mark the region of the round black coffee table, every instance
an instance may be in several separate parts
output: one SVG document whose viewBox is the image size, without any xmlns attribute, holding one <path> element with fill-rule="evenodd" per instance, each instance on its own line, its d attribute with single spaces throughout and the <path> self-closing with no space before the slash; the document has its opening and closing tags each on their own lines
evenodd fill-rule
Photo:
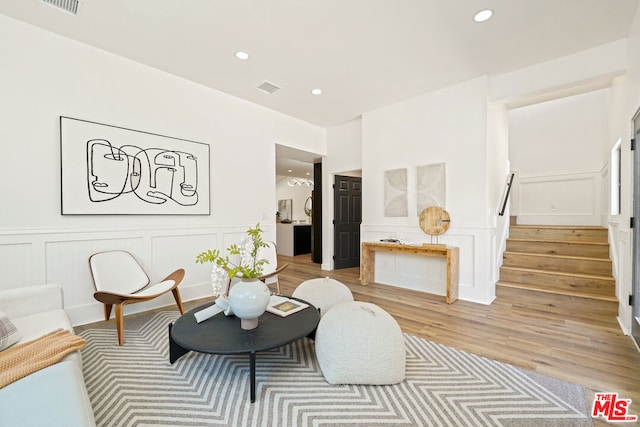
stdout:
<svg viewBox="0 0 640 427">
<path fill-rule="evenodd" d="M 243 330 L 240 326 L 240 319 L 234 316 L 225 316 L 222 312 L 198 324 L 193 314 L 210 306 L 214 303 L 205 304 L 186 313 L 169 326 L 170 362 L 172 364 L 187 352 L 192 351 L 214 354 L 249 354 L 250 370 L 250 394 L 251 402 L 255 402 L 255 373 L 256 353 L 280 347 L 304 337 L 313 332 L 316 328 L 320 319 L 319 311 L 312 305 L 305 301 L 309 307 L 285 317 L 266 312 L 259 318 L 259 326 L 252 330 Z"/>
</svg>

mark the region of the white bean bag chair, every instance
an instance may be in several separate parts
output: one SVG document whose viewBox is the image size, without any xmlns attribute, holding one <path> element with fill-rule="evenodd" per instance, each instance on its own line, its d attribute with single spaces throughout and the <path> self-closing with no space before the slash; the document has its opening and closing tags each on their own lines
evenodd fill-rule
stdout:
<svg viewBox="0 0 640 427">
<path fill-rule="evenodd" d="M 403 334 L 398 324 L 392 316 L 376 305 L 364 302 L 346 302 L 333 307 L 321 319 L 316 332 L 315 346 L 318 362 L 325 379 L 332 384 L 365 384 L 378 385 L 395 384 L 404 380 L 405 376 L 406 352 Z"/>
<path fill-rule="evenodd" d="M 313 279 L 302 282 L 294 291 L 292 296 L 309 302 L 319 309 L 322 317 L 331 308 L 337 304 L 354 300 L 353 296 L 349 288 L 340 282 L 328 277 L 323 278 Z"/>
</svg>

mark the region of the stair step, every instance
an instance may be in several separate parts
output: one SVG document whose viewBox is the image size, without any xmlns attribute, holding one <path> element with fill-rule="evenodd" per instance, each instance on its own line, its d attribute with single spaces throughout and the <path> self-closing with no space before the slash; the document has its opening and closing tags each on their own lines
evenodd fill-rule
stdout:
<svg viewBox="0 0 640 427">
<path fill-rule="evenodd" d="M 510 227 L 509 237 L 516 239 L 544 240 L 569 242 L 574 241 L 608 243 L 608 228 L 592 226 L 549 226 L 527 225 L 516 225 Z"/>
<path fill-rule="evenodd" d="M 536 269 L 502 266 L 500 270 L 500 282 L 509 282 L 530 285 L 540 286 L 546 289 L 557 289 L 558 293 L 573 292 L 583 292 L 591 295 L 591 293 L 606 296 L 615 296 L 615 281 L 613 277 L 600 275 L 586 274 L 573 274 L 561 272 L 552 272 Z"/>
<path fill-rule="evenodd" d="M 593 300 L 600 300 L 604 304 L 618 302 L 615 293 L 615 280 L 612 276 L 612 263 L 609 257 L 608 228 L 596 226 L 568 226 L 516 225 L 511 223 L 498 284 L 502 289 L 515 288 L 545 293 L 551 295 L 565 295 L 571 298 L 581 297 Z"/>
<path fill-rule="evenodd" d="M 615 303 L 619 302 L 615 296 L 586 292 L 581 290 L 579 291 L 568 289 L 549 288 L 542 285 L 529 284 L 503 281 L 499 281 L 495 285 L 504 287 L 521 289 L 552 294 L 574 296 L 578 297 L 610 302 Z"/>
<path fill-rule="evenodd" d="M 560 255 L 555 255 L 517 252 L 504 252 L 503 256 L 504 266 L 526 268 L 566 273 L 589 274 L 604 276 L 610 275 L 612 270 L 612 264 L 610 259 Z"/>
<path fill-rule="evenodd" d="M 506 244 L 506 250 L 510 252 L 539 253 L 539 254 L 560 255 L 577 256 L 599 258 L 609 258 L 609 244 L 600 242 L 575 242 L 527 239 L 520 239 L 508 238 Z"/>
</svg>

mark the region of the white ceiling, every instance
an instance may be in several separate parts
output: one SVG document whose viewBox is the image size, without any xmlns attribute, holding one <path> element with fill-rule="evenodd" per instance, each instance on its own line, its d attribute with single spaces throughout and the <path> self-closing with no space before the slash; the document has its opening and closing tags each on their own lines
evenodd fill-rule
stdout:
<svg viewBox="0 0 640 427">
<path fill-rule="evenodd" d="M 321 156 L 313 153 L 278 144 L 276 144 L 276 175 L 296 177 L 304 178 L 313 180 L 314 178 L 313 163 L 321 162 Z"/>
<path fill-rule="evenodd" d="M 0 0 L 0 13 L 256 103 L 322 127 L 329 127 L 357 118 L 363 113 L 448 85 L 482 75 L 503 73 L 626 37 L 640 0 L 187 0 L 82 0 L 81 13 L 74 17 L 38 0 Z M 493 9 L 494 17 L 483 25 L 472 22 L 473 14 L 484 7 Z M 266 80 L 282 88 L 270 95 L 255 88 Z M 243 50 L 252 55 L 248 61 L 240 61 L 233 56 L 236 50 Z M 309 93 L 312 88 L 322 88 L 323 94 L 317 97 Z"/>
</svg>

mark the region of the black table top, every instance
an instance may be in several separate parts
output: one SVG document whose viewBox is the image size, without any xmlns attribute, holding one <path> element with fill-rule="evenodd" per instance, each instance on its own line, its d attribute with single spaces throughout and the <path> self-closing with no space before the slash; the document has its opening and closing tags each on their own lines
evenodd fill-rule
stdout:
<svg viewBox="0 0 640 427">
<path fill-rule="evenodd" d="M 198 324 L 193 314 L 213 304 L 209 303 L 196 308 L 183 315 L 174 323 L 170 333 L 174 342 L 184 349 L 205 353 L 224 354 L 233 354 L 248 353 L 268 350 L 280 347 L 310 334 L 318 325 L 320 318 L 317 308 L 307 302 L 309 307 L 285 317 L 266 312 L 259 318 L 259 324 L 257 328 L 250 330 L 242 330 L 240 324 L 240 319 L 234 316 L 226 316 L 222 312 Z"/>
</svg>

